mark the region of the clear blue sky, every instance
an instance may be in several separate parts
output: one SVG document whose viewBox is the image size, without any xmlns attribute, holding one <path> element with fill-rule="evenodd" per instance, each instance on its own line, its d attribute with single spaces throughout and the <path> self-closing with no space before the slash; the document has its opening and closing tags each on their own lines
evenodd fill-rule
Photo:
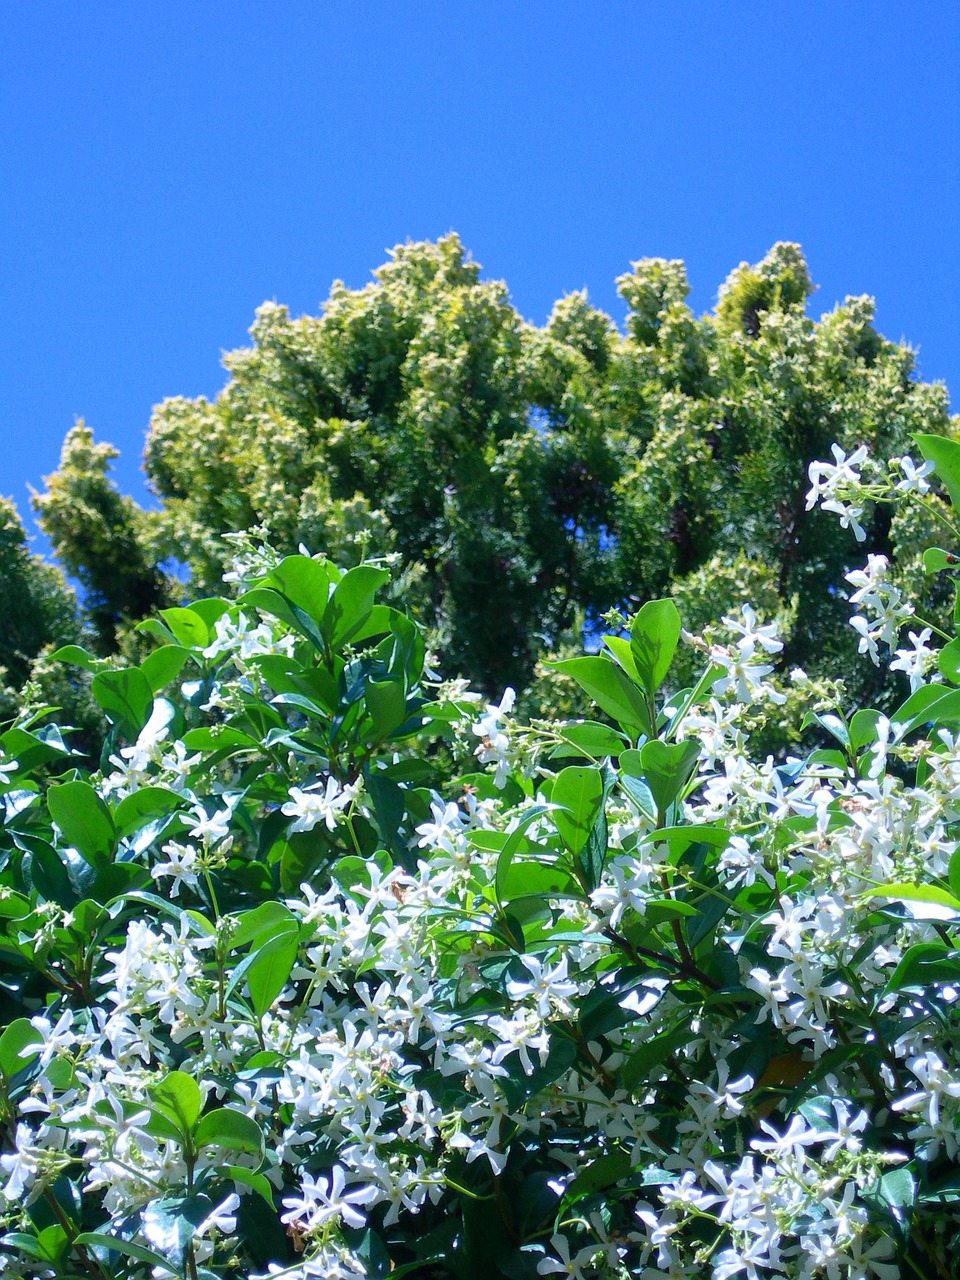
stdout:
<svg viewBox="0 0 960 1280">
<path fill-rule="evenodd" d="M 917 346 L 922 376 L 960 388 L 960 6 L 950 0 L 744 3 L 539 0 L 386 0 L 120 3 L 8 4 L 0 19 L 0 285 L 6 326 L 0 348 L 3 462 L 0 487 L 27 514 L 27 487 L 56 467 L 62 436 L 77 416 L 123 451 L 116 473 L 122 488 L 144 499 L 138 461 L 152 405 L 167 395 L 215 394 L 224 381 L 219 352 L 243 344 L 257 304 L 272 297 L 298 313 L 317 310 L 335 277 L 360 287 L 395 242 L 457 231 L 489 276 L 505 279 L 523 316 L 542 323 L 558 295 L 586 285 L 594 302 L 621 318 L 614 280 L 639 256 L 680 257 L 687 263 L 695 311 L 710 309 L 723 278 L 740 260 L 757 260 L 778 238 L 800 241 L 819 289 L 811 305 L 817 315 L 850 293 L 875 295 L 881 332 Z"/>
</svg>

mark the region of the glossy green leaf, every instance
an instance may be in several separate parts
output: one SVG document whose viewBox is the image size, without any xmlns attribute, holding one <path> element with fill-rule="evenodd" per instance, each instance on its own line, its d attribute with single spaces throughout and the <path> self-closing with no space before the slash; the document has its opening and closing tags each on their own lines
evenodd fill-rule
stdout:
<svg viewBox="0 0 960 1280">
<path fill-rule="evenodd" d="M 359 632 L 369 617 L 373 607 L 375 592 L 389 580 L 389 571 L 370 565 L 361 565 L 347 571 L 336 585 L 322 619 L 321 628 L 332 649 L 337 650 Z"/>
<path fill-rule="evenodd" d="M 960 509 L 960 443 L 943 436 L 917 433 L 913 437 L 924 459 L 934 464 L 934 472 L 946 489 L 954 508 Z"/>
<path fill-rule="evenodd" d="M 50 786 L 47 793 L 47 803 L 50 814 L 66 841 L 91 865 L 100 866 L 109 861 L 116 847 L 117 833 L 109 810 L 95 789 L 88 783 L 77 780 Z"/>
<path fill-rule="evenodd" d="M 129 740 L 135 741 L 150 716 L 153 703 L 153 692 L 145 675 L 136 667 L 113 671 L 101 671 L 91 681 L 91 693 L 104 712 Z"/>
<path fill-rule="evenodd" d="M 560 807 L 554 810 L 553 818 L 564 845 L 575 857 L 582 850 L 599 813 L 603 798 L 603 784 L 599 769 L 585 766 L 570 766 L 561 771 L 555 780 L 551 796 L 552 803 Z"/>
<path fill-rule="evenodd" d="M 163 1255 L 138 1243 L 100 1232 L 85 1232 L 76 1237 L 74 1243 L 88 1250 L 101 1250 L 121 1254 L 159 1269 L 163 1273 L 175 1276 L 180 1276 L 180 1267 L 174 1265 Z"/>
<path fill-rule="evenodd" d="M 955 685 L 960 685 L 960 639 L 953 639 L 939 651 L 937 656 L 939 670 L 948 681 Z"/>
<path fill-rule="evenodd" d="M 623 736 L 609 726 L 593 721 L 568 721 L 554 727 L 563 741 L 552 751 L 550 759 L 554 759 L 573 753 L 598 760 L 606 756 L 617 757 L 628 745 Z"/>
<path fill-rule="evenodd" d="M 113 816 L 117 838 L 123 838 L 138 830 L 154 819 L 170 815 L 185 803 L 182 797 L 165 787 L 157 786 L 145 786 L 125 797 L 118 805 Z"/>
<path fill-rule="evenodd" d="M 681 630 L 681 619 L 675 604 L 669 598 L 647 602 L 642 606 L 631 624 L 631 647 L 640 678 L 649 694 L 654 694 L 659 688 L 666 676 L 678 644 Z"/>
<path fill-rule="evenodd" d="M 183 1274 L 189 1248 L 196 1233 L 196 1229 L 209 1215 L 215 1206 L 208 1196 L 201 1194 L 192 1196 L 164 1197 L 149 1202 L 140 1212 L 141 1232 L 151 1246 Z"/>
<path fill-rule="evenodd" d="M 201 1112 L 202 1097 L 199 1087 L 195 1080 L 184 1072 L 175 1070 L 168 1073 L 166 1077 L 147 1091 L 151 1101 L 159 1110 L 170 1117 L 186 1133 L 191 1133 Z"/>
<path fill-rule="evenodd" d="M 937 983 L 960 984 L 960 953 L 940 943 L 919 943 L 909 947 L 904 953 L 884 989 L 887 994 L 909 987 L 924 987 Z"/>
<path fill-rule="evenodd" d="M 624 1151 L 618 1149 L 601 1155 L 584 1168 L 580 1170 L 564 1191 L 563 1206 L 568 1207 L 582 1198 L 610 1188 L 629 1175 L 631 1168 L 630 1156 Z"/>
<path fill-rule="evenodd" d="M 671 804 L 680 796 L 691 776 L 699 755 L 699 745 L 696 741 L 688 740 L 681 743 L 668 743 L 655 739 L 646 743 L 639 751 L 639 758 L 645 780 L 653 796 L 660 817 L 665 815 Z"/>
<path fill-rule="evenodd" d="M 95 656 L 80 646 L 70 644 L 61 647 L 54 651 L 50 657 L 51 661 L 57 661 L 80 667 L 86 670 L 96 670 L 102 665 L 104 660 Z"/>
<path fill-rule="evenodd" d="M 596 703 L 601 709 L 626 728 L 653 736 L 653 731 L 643 693 L 610 658 L 598 656 L 585 656 L 546 664 L 571 677 Z"/>
<path fill-rule="evenodd" d="M 8 1083 L 36 1057 L 43 1045 L 43 1035 L 33 1027 L 28 1019 L 20 1018 L 9 1024 L 0 1035 L 0 1075 Z"/>
<path fill-rule="evenodd" d="M 899 902 L 907 906 L 911 914 L 917 919 L 939 919 L 950 920 L 960 918 L 960 898 L 937 886 L 899 883 L 873 889 L 863 896 Z"/>
<path fill-rule="evenodd" d="M 235 949 L 246 945 L 256 940 L 258 944 L 269 939 L 276 932 L 298 927 L 297 917 L 282 903 L 274 901 L 267 901 L 252 909 L 236 916 L 236 927 L 230 938 L 231 947 Z"/>
<path fill-rule="evenodd" d="M 264 583 L 269 587 L 274 587 L 303 612 L 315 623 L 319 624 L 329 605 L 332 590 L 339 579 L 339 571 L 329 560 L 317 560 L 299 555 L 293 555 L 285 558 L 268 576 Z"/>
<path fill-rule="evenodd" d="M 140 669 L 154 695 L 158 694 L 178 676 L 190 656 L 186 649 L 175 645 L 168 645 L 154 650 L 140 663 Z"/>
<path fill-rule="evenodd" d="M 850 746 L 856 751 L 875 744 L 877 737 L 877 725 L 882 717 L 882 713 L 872 709 L 864 709 L 856 712 L 850 720 L 849 731 Z"/>
<path fill-rule="evenodd" d="M 210 644 L 211 638 L 210 630 L 205 622 L 191 607 L 174 607 L 161 610 L 159 614 L 179 645 L 188 650 L 202 650 Z"/>
<path fill-rule="evenodd" d="M 943 571 L 956 566 L 960 563 L 960 559 L 954 554 L 939 548 L 927 548 L 922 555 L 924 571 L 929 574 Z"/>
<path fill-rule="evenodd" d="M 194 1138 L 196 1147 L 211 1145 L 227 1150 L 255 1155 L 262 1159 L 264 1151 L 264 1137 L 259 1125 L 243 1112 L 229 1107 L 224 1107 L 205 1113 L 200 1119 L 196 1127 Z"/>
<path fill-rule="evenodd" d="M 250 956 L 245 976 L 248 990 L 255 1013 L 259 1018 L 263 1015 L 283 989 L 289 977 L 297 954 L 299 935 L 298 927 L 294 925 L 281 929 Z"/>
</svg>

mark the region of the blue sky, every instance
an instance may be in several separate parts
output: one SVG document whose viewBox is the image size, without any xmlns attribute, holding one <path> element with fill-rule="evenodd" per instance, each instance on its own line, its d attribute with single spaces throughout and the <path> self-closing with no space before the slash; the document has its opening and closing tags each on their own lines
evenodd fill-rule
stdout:
<svg viewBox="0 0 960 1280">
<path fill-rule="evenodd" d="M 818 289 L 810 309 L 818 315 L 848 294 L 873 294 L 881 332 L 917 346 L 922 376 L 946 381 L 960 407 L 960 247 L 960 7 L 952 3 L 756 3 L 499 0 L 185 3 L 83 4 L 62 0 L 56 5 L 7 5 L 0 19 L 0 291 L 6 323 L 0 350 L 3 460 L 0 487 L 27 514 L 27 486 L 55 468 L 63 435 L 77 416 L 123 451 L 115 472 L 123 489 L 145 499 L 138 461 L 152 405 L 168 395 L 214 394 L 224 381 L 219 352 L 243 344 L 256 306 L 267 297 L 315 313 L 336 277 L 359 288 L 394 243 L 457 231 L 488 276 L 505 279 L 521 314 L 541 323 L 561 294 L 586 285 L 595 303 L 621 318 L 614 280 L 644 255 L 685 259 L 697 313 L 709 309 L 726 274 L 743 259 L 755 261 L 779 238 L 801 242 Z"/>
</svg>

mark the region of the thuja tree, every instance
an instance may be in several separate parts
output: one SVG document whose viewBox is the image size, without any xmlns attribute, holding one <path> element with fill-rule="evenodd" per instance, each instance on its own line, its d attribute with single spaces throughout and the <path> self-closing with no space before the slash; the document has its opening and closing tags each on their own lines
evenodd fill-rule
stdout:
<svg viewBox="0 0 960 1280">
<path fill-rule="evenodd" d="M 278 548 L 320 550 L 345 567 L 364 554 L 396 553 L 404 570 L 405 601 L 440 637 L 448 670 L 469 674 L 486 692 L 528 683 L 538 655 L 557 649 L 611 607 L 630 615 L 642 601 L 673 593 L 692 626 L 715 622 L 736 601 L 749 599 L 777 618 L 791 658 L 815 674 L 849 676 L 851 649 L 843 624 L 842 577 L 851 564 L 845 532 L 805 504 L 807 466 L 836 443 L 848 450 L 862 441 L 882 460 L 907 452 L 910 432 L 950 433 L 945 389 L 915 381 L 913 354 L 876 333 L 870 299 L 852 297 L 816 323 L 805 314 L 812 286 L 798 247 L 779 243 L 757 266 L 740 265 L 723 285 L 714 313 L 697 319 L 688 306 L 683 263 L 642 260 L 617 282 L 627 309 L 622 332 L 580 292 L 561 299 L 542 328 L 523 322 L 502 283 L 484 280 L 455 235 L 437 242 L 399 246 L 363 290 L 336 283 L 320 315 L 293 319 L 282 306 L 264 305 L 251 330 L 252 346 L 227 355 L 228 382 L 216 400 L 171 398 L 156 409 L 147 438 L 144 466 L 161 510 L 145 513 L 115 492 L 105 471 L 109 452 L 80 427 L 68 435 L 60 468 L 38 501 L 41 520 L 64 564 L 89 586 L 98 624 L 108 641 L 119 619 L 135 617 L 180 590 L 157 569 L 168 557 L 189 565 L 195 591 L 215 590 L 230 552 L 224 534 L 256 527 Z M 887 556 L 918 580 L 916 551 L 931 530 L 916 513 L 905 523 L 868 503 L 862 514 L 866 551 Z M 872 673 L 863 694 L 877 692 Z"/>
<path fill-rule="evenodd" d="M 671 599 L 649 600 L 599 652 L 560 662 L 605 719 L 518 721 L 511 689 L 487 704 L 461 680 L 437 680 L 418 626 L 383 602 L 387 571 L 261 550 L 230 569 L 234 591 L 163 610 L 140 628 L 153 647 L 137 666 L 109 664 L 74 645 L 59 656 L 92 674 L 91 690 L 111 724 L 96 770 L 84 768 L 51 718 L 37 712 L 0 733 L 0 904 L 2 1253 L 6 1275 L 74 1279 L 429 1276 L 473 1280 L 783 1277 L 952 1277 L 960 1264 L 958 1153 L 960 1070 L 955 1011 L 960 933 L 960 640 L 926 625 L 876 552 L 847 576 L 864 663 L 889 665 L 903 686 L 896 713 L 820 698 L 801 670 L 790 677 L 832 744 L 778 765 L 752 750 L 754 727 L 781 710 L 772 670 L 784 653 L 774 625 L 748 605 L 729 611 L 713 635 L 688 634 Z M 810 496 L 855 530 L 869 501 L 920 509 L 930 502 L 931 465 L 960 506 L 960 445 L 922 435 L 919 461 L 891 471 L 856 449 L 812 468 Z M 931 577 L 960 564 L 960 527 L 941 503 L 942 544 L 924 555 Z M 684 650 L 696 655 L 698 678 L 681 688 Z"/>
</svg>

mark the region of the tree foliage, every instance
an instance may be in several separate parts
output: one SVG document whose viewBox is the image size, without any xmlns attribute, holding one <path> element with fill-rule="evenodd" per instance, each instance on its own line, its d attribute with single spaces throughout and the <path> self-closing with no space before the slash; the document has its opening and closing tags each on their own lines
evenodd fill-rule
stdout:
<svg viewBox="0 0 960 1280">
<path fill-rule="evenodd" d="M 437 242 L 400 245 L 362 290 L 335 283 L 320 315 L 295 318 L 275 303 L 258 309 L 250 346 L 225 356 L 229 380 L 215 400 L 170 398 L 155 409 L 146 441 L 145 469 L 160 510 L 143 512 L 111 486 L 105 471 L 111 451 L 78 426 L 68 436 L 61 467 L 36 505 L 58 554 L 91 592 L 96 621 L 108 642 L 120 618 L 138 616 L 179 589 L 158 567 L 169 559 L 187 564 L 197 590 L 214 590 L 231 551 L 223 535 L 253 528 L 286 551 L 302 543 L 348 566 L 365 553 L 395 553 L 407 571 L 406 598 L 442 637 L 445 660 L 488 690 L 528 683 L 539 655 L 561 648 L 585 617 L 589 627 L 611 606 L 625 612 L 668 592 L 695 601 L 699 622 L 716 621 L 733 600 L 763 590 L 787 638 L 786 660 L 827 676 L 851 669 L 843 600 L 823 587 L 840 585 L 854 546 L 850 533 L 804 507 L 808 465 L 836 443 L 865 442 L 879 459 L 907 452 L 911 431 L 950 432 L 945 388 L 915 381 L 913 353 L 876 333 L 870 298 L 850 298 L 817 322 L 805 314 L 813 287 L 799 247 L 778 243 L 758 265 L 741 264 L 725 282 L 712 315 L 693 316 L 682 262 L 638 261 L 617 283 L 627 309 L 622 332 L 579 291 L 562 298 L 543 327 L 523 321 L 501 282 L 485 280 L 454 234 Z M 892 524 L 884 512 L 866 512 L 866 549 L 911 563 L 927 529 Z"/>
</svg>

